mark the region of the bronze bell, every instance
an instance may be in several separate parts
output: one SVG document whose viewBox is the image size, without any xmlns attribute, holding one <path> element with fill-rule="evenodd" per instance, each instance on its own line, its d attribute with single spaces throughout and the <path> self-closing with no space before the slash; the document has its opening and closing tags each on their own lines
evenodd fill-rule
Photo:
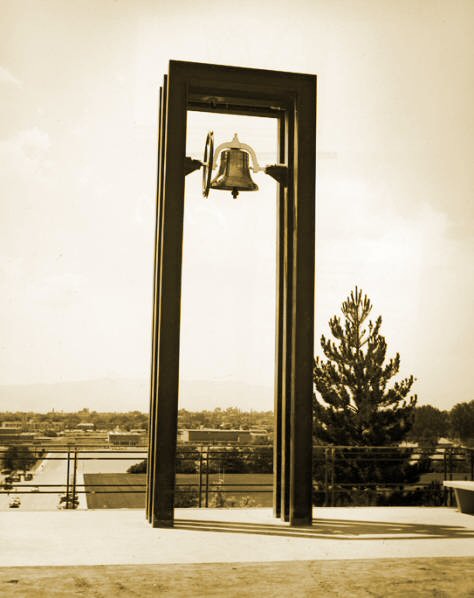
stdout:
<svg viewBox="0 0 474 598">
<path fill-rule="evenodd" d="M 235 199 L 238 195 L 239 191 L 257 191 L 258 187 L 251 178 L 249 164 L 249 152 L 241 148 L 246 146 L 238 141 L 237 134 L 231 142 L 223 144 L 217 148 L 216 155 L 221 154 L 220 159 L 221 157 L 218 173 L 212 181 L 209 188 L 219 190 L 230 190 Z M 254 170 L 256 170 L 256 158 L 253 153 L 252 158 L 254 162 Z"/>
<path fill-rule="evenodd" d="M 214 152 L 214 136 L 211 130 L 207 136 L 205 145 L 203 162 L 186 157 L 185 162 L 185 175 L 203 166 L 202 181 L 202 188 L 203 196 L 207 199 L 210 189 L 231 191 L 234 198 L 238 196 L 239 191 L 255 191 L 259 188 L 250 177 L 250 169 L 255 173 L 262 171 L 269 175 L 284 187 L 288 186 L 288 166 L 284 164 L 275 164 L 262 167 L 258 164 L 258 159 L 252 147 L 239 141 L 236 133 L 231 141 L 220 144 Z M 220 155 L 221 159 L 217 175 L 211 180 L 212 172 L 217 166 L 217 159 Z M 248 165 L 251 158 L 252 166 Z"/>
<path fill-rule="evenodd" d="M 240 191 L 257 191 L 258 187 L 251 178 L 249 167 L 249 154 L 243 150 L 237 149 L 229 149 L 222 152 L 220 164 L 218 173 L 215 178 L 211 181 L 211 189 L 228 190 L 232 191 L 232 195 L 235 199 Z"/>
</svg>

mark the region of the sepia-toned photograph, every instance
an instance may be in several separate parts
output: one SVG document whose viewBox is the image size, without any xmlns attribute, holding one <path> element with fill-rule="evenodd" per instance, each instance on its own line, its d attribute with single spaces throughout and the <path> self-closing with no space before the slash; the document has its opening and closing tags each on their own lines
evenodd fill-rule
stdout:
<svg viewBox="0 0 474 598">
<path fill-rule="evenodd" d="M 474 2 L 470 0 L 246 0 L 228 4 L 211 0 L 0 0 L 0 595 L 10 598 L 89 597 L 356 597 L 474 597 L 474 535 Z"/>
</svg>

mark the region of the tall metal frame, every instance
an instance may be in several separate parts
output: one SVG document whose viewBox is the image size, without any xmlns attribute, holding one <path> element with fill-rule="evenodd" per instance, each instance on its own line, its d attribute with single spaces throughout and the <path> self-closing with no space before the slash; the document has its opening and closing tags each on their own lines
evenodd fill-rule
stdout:
<svg viewBox="0 0 474 598">
<path fill-rule="evenodd" d="M 278 162 L 288 165 L 287 180 L 277 184 L 277 269 L 276 304 L 274 474 L 273 514 L 295 526 L 312 524 L 312 381 L 314 324 L 316 93 L 316 76 L 310 75 L 170 60 L 168 73 L 160 90 L 158 172 L 156 222 L 153 319 L 146 515 L 153 527 L 172 527 L 174 522 L 175 468 L 177 433 L 181 284 L 185 176 L 190 172 L 190 159 L 185 157 L 187 110 L 250 115 L 278 119 Z"/>
</svg>

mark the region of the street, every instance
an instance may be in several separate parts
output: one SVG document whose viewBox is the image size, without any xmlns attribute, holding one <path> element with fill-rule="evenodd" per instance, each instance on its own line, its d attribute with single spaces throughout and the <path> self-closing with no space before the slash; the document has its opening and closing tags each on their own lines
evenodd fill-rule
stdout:
<svg viewBox="0 0 474 598">
<path fill-rule="evenodd" d="M 16 510 L 31 511 L 45 511 L 56 510 L 59 505 L 60 496 L 65 494 L 66 488 L 67 462 L 67 452 L 59 453 L 48 453 L 33 473 L 33 479 L 25 482 L 22 475 L 22 482 L 13 482 L 13 487 L 8 494 L 0 494 L 0 510 L 14 510 L 9 508 L 10 499 L 17 495 L 21 501 L 21 506 Z M 85 452 L 78 452 L 78 459 L 76 483 L 78 487 L 79 509 L 87 509 L 85 494 L 81 493 L 83 489 L 83 473 L 124 473 L 131 465 L 140 461 L 146 456 L 133 453 L 126 460 L 127 451 L 123 450 L 119 452 L 104 450 L 99 453 Z M 73 474 L 73 455 L 71 451 L 70 472 L 70 482 L 72 486 Z M 57 487 L 40 487 L 44 484 L 57 484 Z M 34 486 L 39 486 L 39 492 L 32 492 Z"/>
</svg>

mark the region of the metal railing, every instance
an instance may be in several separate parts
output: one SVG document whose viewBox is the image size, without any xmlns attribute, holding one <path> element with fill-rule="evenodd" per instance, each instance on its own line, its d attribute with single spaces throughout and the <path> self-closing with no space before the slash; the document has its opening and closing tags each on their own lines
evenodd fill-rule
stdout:
<svg viewBox="0 0 474 598">
<path fill-rule="evenodd" d="M 445 489 L 442 484 L 443 480 L 464 479 L 474 480 L 474 449 L 465 447 L 442 445 L 433 446 L 391 447 L 320 446 L 313 447 L 313 502 L 325 506 L 352 505 L 395 505 L 422 504 L 428 506 L 453 505 L 453 491 Z"/>
<path fill-rule="evenodd" d="M 419 447 L 385 447 L 313 446 L 313 503 L 321 506 L 411 504 L 438 505 L 453 505 L 452 491 L 442 487 L 442 480 L 474 479 L 474 449 L 442 445 Z M 240 506 L 270 506 L 272 502 L 273 480 L 272 470 L 273 450 L 269 445 L 203 446 L 178 445 L 177 463 L 176 506 L 213 507 Z M 79 496 L 84 495 L 88 504 L 100 497 L 106 509 L 105 495 L 133 495 L 137 507 L 143 503 L 146 486 L 145 477 L 138 477 L 137 482 L 113 483 L 102 480 L 81 482 L 81 474 L 88 475 L 88 461 L 137 463 L 147 458 L 147 447 L 100 448 L 84 446 L 76 447 L 56 445 L 31 448 L 39 461 L 32 471 L 33 480 L 11 481 L 11 475 L 0 476 L 0 494 L 59 494 L 61 508 L 75 508 L 80 504 Z M 38 463 L 46 464 L 55 461 L 64 461 L 66 466 L 60 474 L 61 478 L 42 483 L 36 482 Z M 0 462 L 4 460 L 7 448 L 0 450 Z M 115 469 L 125 470 L 123 464 Z"/>
</svg>

